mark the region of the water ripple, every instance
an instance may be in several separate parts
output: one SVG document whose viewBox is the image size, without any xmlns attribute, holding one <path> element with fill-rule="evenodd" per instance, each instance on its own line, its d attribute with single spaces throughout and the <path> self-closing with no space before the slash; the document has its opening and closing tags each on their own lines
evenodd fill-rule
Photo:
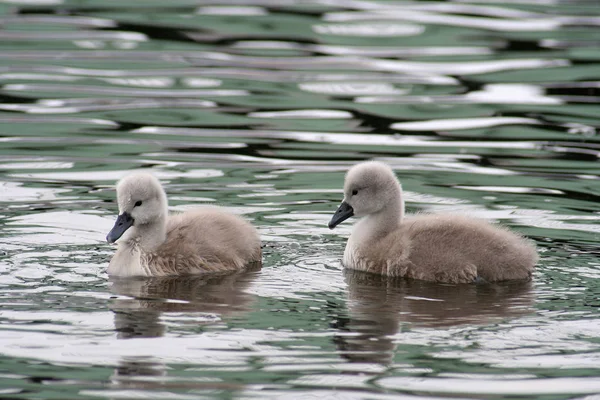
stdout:
<svg viewBox="0 0 600 400">
<path fill-rule="evenodd" d="M 595 2 L 545 0 L 389 2 L 365 0 L 250 0 L 143 2 L 10 0 L 1 14 L 0 100 L 0 287 L 0 365 L 4 396 L 46 398 L 146 397 L 183 398 L 288 398 L 329 397 L 394 399 L 511 397 L 564 399 L 598 394 L 598 270 L 600 122 L 597 43 L 600 16 Z M 326 225 L 343 196 L 343 175 L 350 166 L 366 158 L 388 162 L 402 181 L 408 212 L 456 212 L 504 224 L 536 242 L 541 259 L 531 283 L 458 286 L 389 279 L 344 271 L 340 261 L 353 224 L 349 220 L 332 232 Z M 130 171 L 150 171 L 164 183 L 173 213 L 208 203 L 225 206 L 255 223 L 263 240 L 263 270 L 227 277 L 123 280 L 108 279 L 105 268 L 114 250 L 104 239 L 116 216 L 114 182 Z"/>
<path fill-rule="evenodd" d="M 46 84 L 7 84 L 2 87 L 2 91 L 29 92 L 48 92 L 55 93 L 60 90 L 67 92 L 81 94 L 95 94 L 136 97 L 138 96 L 165 97 L 190 97 L 213 96 L 244 96 L 250 94 L 244 90 L 202 89 L 173 90 L 161 89 L 120 88 L 108 87 L 60 84 L 62 85 Z"/>
</svg>

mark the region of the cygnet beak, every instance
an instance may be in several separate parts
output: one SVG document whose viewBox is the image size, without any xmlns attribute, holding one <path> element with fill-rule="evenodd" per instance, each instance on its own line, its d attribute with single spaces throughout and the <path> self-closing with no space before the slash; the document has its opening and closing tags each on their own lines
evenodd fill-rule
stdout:
<svg viewBox="0 0 600 400">
<path fill-rule="evenodd" d="M 106 237 L 107 243 L 113 243 L 121 237 L 127 229 L 131 227 L 134 223 L 134 220 L 130 213 L 125 212 L 119 215 L 113 227 Z"/>
<path fill-rule="evenodd" d="M 328 225 L 329 228 L 332 229 L 342 222 L 354 215 L 354 211 L 352 207 L 348 203 L 343 201 L 334 214 Z"/>
</svg>

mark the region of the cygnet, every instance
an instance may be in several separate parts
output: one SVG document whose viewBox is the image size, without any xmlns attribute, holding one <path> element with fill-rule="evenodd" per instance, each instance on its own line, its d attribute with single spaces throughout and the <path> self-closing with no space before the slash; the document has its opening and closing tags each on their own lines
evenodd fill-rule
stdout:
<svg viewBox="0 0 600 400">
<path fill-rule="evenodd" d="M 246 220 L 228 212 L 221 207 L 207 206 L 182 213 L 169 216 L 167 198 L 164 189 L 155 177 L 147 173 L 134 173 L 120 180 L 117 185 L 117 199 L 120 214 L 106 239 L 110 243 L 117 242 L 118 248 L 110 262 L 107 273 L 112 276 L 170 276 L 217 272 L 225 272 L 243 270 L 250 266 L 254 268 L 261 263 L 261 244 L 257 230 Z"/>
<path fill-rule="evenodd" d="M 346 268 L 379 274 L 438 282 L 455 283 L 487 282 L 530 279 L 538 258 L 535 246 L 531 241 L 503 227 L 475 218 L 453 214 L 418 214 L 405 216 L 401 185 L 389 166 L 376 160 L 354 165 L 346 174 L 344 186 L 344 199 L 329 223 L 330 230 L 352 216 L 362 217 L 354 226 L 343 255 L 343 264 Z"/>
</svg>

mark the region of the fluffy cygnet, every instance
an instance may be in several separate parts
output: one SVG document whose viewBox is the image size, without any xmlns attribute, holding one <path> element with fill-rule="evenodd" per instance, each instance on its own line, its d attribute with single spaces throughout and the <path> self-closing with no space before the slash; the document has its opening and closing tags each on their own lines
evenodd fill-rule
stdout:
<svg viewBox="0 0 600 400">
<path fill-rule="evenodd" d="M 230 213 L 219 207 L 211 206 L 202 207 L 195 210 L 169 216 L 167 208 L 167 197 L 159 181 L 152 175 L 145 173 L 136 173 L 123 178 L 117 185 L 117 197 L 120 214 L 114 226 L 107 236 L 107 242 L 112 243 L 118 240 L 118 248 L 108 267 L 108 274 L 112 276 L 166 276 L 242 270 L 249 266 L 261 262 L 261 247 L 259 235 L 254 227 L 244 219 Z"/>
<path fill-rule="evenodd" d="M 404 216 L 404 205 L 401 186 L 390 167 L 380 162 L 371 161 L 356 165 L 347 172 L 344 187 L 344 199 L 329 223 L 330 230 L 351 216 L 363 217 L 354 227 L 344 252 L 343 265 L 347 268 L 380 274 L 439 282 L 460 283 L 529 279 L 539 257 L 532 242 L 505 228 L 474 218 L 451 214 L 420 214 Z"/>
</svg>

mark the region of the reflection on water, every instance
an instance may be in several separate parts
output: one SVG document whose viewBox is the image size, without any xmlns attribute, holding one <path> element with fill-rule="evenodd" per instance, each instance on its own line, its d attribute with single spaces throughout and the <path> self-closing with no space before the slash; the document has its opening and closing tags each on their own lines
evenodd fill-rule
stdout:
<svg viewBox="0 0 600 400">
<path fill-rule="evenodd" d="M 532 283 L 527 281 L 507 282 L 488 284 L 465 284 L 457 285 L 443 284 L 394 278 L 345 269 L 344 274 L 348 289 L 348 319 L 335 326 L 343 332 L 353 332 L 356 336 L 339 336 L 336 342 L 344 357 L 355 362 L 373 362 L 388 363 L 392 361 L 397 340 L 402 341 L 402 335 L 394 336 L 406 323 L 409 330 L 411 326 L 417 327 L 434 328 L 449 327 L 464 324 L 487 324 L 534 313 L 533 302 Z"/>
<path fill-rule="evenodd" d="M 125 279 L 111 278 L 111 292 L 120 296 L 111 303 L 111 309 L 115 314 L 115 328 L 120 339 L 163 336 L 167 327 L 161 319 L 164 313 L 185 313 L 185 319 L 200 326 L 213 324 L 225 317 L 250 311 L 253 296 L 245 292 L 257 277 L 257 271 L 237 274 L 172 277 L 134 278 Z"/>
<path fill-rule="evenodd" d="M 186 325 L 198 334 L 202 334 L 202 328 L 221 323 L 224 318 L 238 316 L 250 311 L 254 297 L 246 292 L 257 277 L 257 272 L 251 271 L 237 274 L 172 277 L 132 278 L 111 278 L 111 292 L 119 296 L 111 302 L 110 308 L 114 313 L 114 324 L 118 339 L 149 338 L 164 336 L 169 324 L 169 314 L 176 315 L 177 322 Z M 122 358 L 111 378 L 114 387 L 121 389 L 150 390 L 160 388 L 155 382 L 144 382 L 143 377 L 164 377 L 168 375 L 166 365 L 157 358 L 145 356 Z M 196 389 L 213 389 L 219 385 L 205 384 L 196 384 Z M 220 385 L 229 389 L 241 389 L 235 385 Z"/>
</svg>

